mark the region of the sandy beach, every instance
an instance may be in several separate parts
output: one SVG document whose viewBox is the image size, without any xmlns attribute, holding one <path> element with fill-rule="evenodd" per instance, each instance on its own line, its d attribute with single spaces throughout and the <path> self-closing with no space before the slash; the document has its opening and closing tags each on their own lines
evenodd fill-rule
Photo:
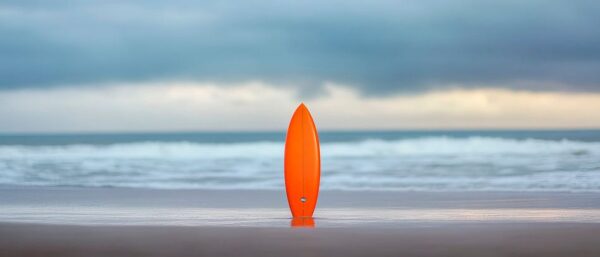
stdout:
<svg viewBox="0 0 600 257">
<path fill-rule="evenodd" d="M 0 256 L 7 256 L 597 256 L 600 252 L 600 224 L 544 224 L 520 223 L 518 224 L 442 224 L 398 229 L 382 228 L 327 228 L 307 229 L 227 227 L 179 227 L 175 226 L 159 227 L 87 226 L 71 226 L 16 224 L 0 224 Z"/>
<path fill-rule="evenodd" d="M 283 256 L 556 256 L 597 256 L 600 252 L 600 213 L 597 209 L 600 202 L 600 194 L 592 193 L 509 192 L 368 192 L 324 191 L 312 225 L 293 228 L 283 193 L 271 190 L 167 190 L 99 188 L 39 187 L 19 187 L 5 186 L 0 188 L 0 256 Z"/>
</svg>

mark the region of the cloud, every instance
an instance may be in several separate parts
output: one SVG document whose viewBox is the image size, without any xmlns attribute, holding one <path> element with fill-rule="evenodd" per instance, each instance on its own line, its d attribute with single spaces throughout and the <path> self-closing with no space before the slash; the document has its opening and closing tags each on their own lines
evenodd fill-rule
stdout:
<svg viewBox="0 0 600 257">
<path fill-rule="evenodd" d="M 294 88 L 283 88 L 259 82 L 226 85 L 210 83 L 182 82 L 168 83 L 112 84 L 97 87 L 77 88 L 29 89 L 0 91 L 0 132 L 6 133 L 45 132 L 106 132 L 139 131 L 212 131 L 285 130 L 291 114 L 300 101 Z M 600 119 L 595 118 L 600 107 L 600 93 L 559 93 L 522 91 L 494 88 L 436 90 L 418 94 L 401 94 L 382 97 L 365 97 L 356 89 L 345 85 L 325 83 L 323 94 L 306 101 L 320 130 L 380 129 L 519 128 L 600 128 Z"/>
<path fill-rule="evenodd" d="M 600 4 L 596 1 L 539 0 L 529 1 L 426 0 L 392 1 L 239 1 L 235 3 L 218 1 L 147 1 L 133 2 L 96 0 L 88 1 L 27 1 L 2 1 L 0 8 L 0 89 L 8 89 L 73 85 L 102 85 L 117 82 L 135 82 L 173 80 L 211 81 L 223 85 L 257 80 L 305 89 L 321 87 L 328 81 L 351 85 L 363 94 L 386 94 L 390 92 L 416 92 L 450 87 L 458 84 L 466 88 L 474 88 L 484 84 L 502 85 L 507 88 L 533 90 L 600 91 L 600 34 L 596 31 L 600 23 Z"/>
</svg>

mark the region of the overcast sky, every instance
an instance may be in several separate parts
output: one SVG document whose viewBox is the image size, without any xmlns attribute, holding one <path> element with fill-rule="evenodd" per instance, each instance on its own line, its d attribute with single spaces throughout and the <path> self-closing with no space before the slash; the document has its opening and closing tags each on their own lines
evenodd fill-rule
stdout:
<svg viewBox="0 0 600 257">
<path fill-rule="evenodd" d="M 0 132 L 139 131 L 204 130 L 283 130 L 295 106 L 302 100 L 308 103 L 320 127 L 331 129 L 472 128 L 580 128 L 600 127 L 600 52 L 600 1 L 541 0 L 537 1 L 424 0 L 414 1 L 165 1 L 5 1 L 0 2 Z"/>
</svg>

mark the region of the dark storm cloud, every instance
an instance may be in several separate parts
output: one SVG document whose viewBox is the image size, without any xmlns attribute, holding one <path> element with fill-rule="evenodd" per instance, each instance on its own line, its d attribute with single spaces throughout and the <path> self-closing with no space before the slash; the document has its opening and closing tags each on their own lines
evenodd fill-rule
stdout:
<svg viewBox="0 0 600 257">
<path fill-rule="evenodd" d="M 243 1 L 138 1 L 132 2 L 97 0 L 76 2 L 42 1 L 3 1 L 0 6 L 0 88 L 44 87 L 62 85 L 91 85 L 114 81 L 133 81 L 183 79 L 231 82 L 246 80 L 259 80 L 290 85 L 320 85 L 324 80 L 350 84 L 367 93 L 422 90 L 446 85 L 501 85 L 538 90 L 600 91 L 600 3 L 593 1 L 470 1 L 326 1 Z"/>
</svg>

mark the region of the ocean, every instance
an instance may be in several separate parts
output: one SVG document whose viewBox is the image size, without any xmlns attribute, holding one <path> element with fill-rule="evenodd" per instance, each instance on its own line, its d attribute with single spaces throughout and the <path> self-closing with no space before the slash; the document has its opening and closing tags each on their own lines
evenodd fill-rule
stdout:
<svg viewBox="0 0 600 257">
<path fill-rule="evenodd" d="M 321 132 L 322 175 L 321 190 L 428 191 L 542 191 L 565 192 L 600 192 L 600 130 L 511 131 L 399 131 Z M 173 189 L 284 189 L 283 168 L 284 132 L 242 132 L 213 133 L 198 133 L 57 134 L 53 135 L 0 135 L 0 185 L 25 186 L 114 187 Z"/>
</svg>

